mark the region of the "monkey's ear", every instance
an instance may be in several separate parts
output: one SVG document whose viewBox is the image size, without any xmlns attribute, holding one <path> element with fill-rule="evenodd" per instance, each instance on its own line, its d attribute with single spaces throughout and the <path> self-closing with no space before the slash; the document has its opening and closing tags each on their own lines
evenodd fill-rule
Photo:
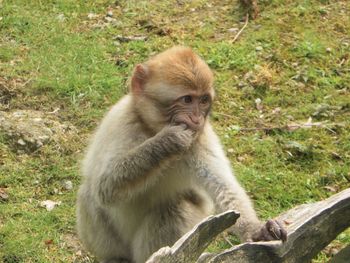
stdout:
<svg viewBox="0 0 350 263">
<path fill-rule="evenodd" d="M 131 81 L 131 92 L 135 94 L 139 94 L 143 92 L 145 87 L 146 82 L 148 77 L 147 71 L 147 67 L 145 65 L 139 64 L 135 67 Z"/>
</svg>

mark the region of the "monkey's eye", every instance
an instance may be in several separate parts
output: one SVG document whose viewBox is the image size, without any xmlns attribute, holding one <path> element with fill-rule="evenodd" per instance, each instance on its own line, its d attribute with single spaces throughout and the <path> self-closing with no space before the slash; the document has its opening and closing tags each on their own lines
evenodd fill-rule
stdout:
<svg viewBox="0 0 350 263">
<path fill-rule="evenodd" d="M 200 98 L 200 103 L 202 104 L 206 104 L 210 102 L 210 98 L 209 95 L 205 95 Z"/>
<path fill-rule="evenodd" d="M 181 101 L 187 104 L 191 103 L 192 101 L 192 97 L 188 95 L 184 96 L 181 98 Z"/>
</svg>

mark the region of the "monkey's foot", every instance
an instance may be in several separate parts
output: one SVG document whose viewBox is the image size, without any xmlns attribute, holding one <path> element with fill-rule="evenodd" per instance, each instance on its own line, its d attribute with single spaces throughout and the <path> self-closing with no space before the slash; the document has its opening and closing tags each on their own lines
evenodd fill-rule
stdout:
<svg viewBox="0 0 350 263">
<path fill-rule="evenodd" d="M 259 231 L 252 236 L 252 240 L 255 241 L 263 241 L 282 240 L 284 243 L 287 239 L 287 233 L 281 222 L 275 220 L 269 219 L 265 224 Z"/>
</svg>

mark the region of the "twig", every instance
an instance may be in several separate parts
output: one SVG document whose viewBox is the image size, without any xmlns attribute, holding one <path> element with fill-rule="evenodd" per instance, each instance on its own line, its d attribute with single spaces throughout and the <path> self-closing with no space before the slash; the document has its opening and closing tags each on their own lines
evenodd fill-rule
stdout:
<svg viewBox="0 0 350 263">
<path fill-rule="evenodd" d="M 24 82 L 25 83 L 20 84 L 21 87 L 25 87 L 28 83 L 32 81 L 32 78 L 29 78 L 29 79 Z"/>
<path fill-rule="evenodd" d="M 139 41 L 146 41 L 148 37 L 146 36 L 126 36 L 118 35 L 113 38 L 113 39 L 124 43 L 124 42 Z"/>
<path fill-rule="evenodd" d="M 232 247 L 235 245 L 227 238 L 228 237 L 224 235 L 223 237 L 226 242 Z"/>
<path fill-rule="evenodd" d="M 228 118 L 232 118 L 232 116 L 224 113 L 218 112 L 215 113 L 215 114 L 223 116 Z"/>
<path fill-rule="evenodd" d="M 248 13 L 246 14 L 245 23 L 244 25 L 235 36 L 233 40 L 232 39 L 231 43 L 234 43 L 238 38 L 248 24 L 249 19 L 249 15 Z"/>
<path fill-rule="evenodd" d="M 291 131 L 302 128 L 306 128 L 317 127 L 325 128 L 330 131 L 334 133 L 335 132 L 328 127 L 331 126 L 344 125 L 341 123 L 330 123 L 326 125 L 327 124 L 321 123 L 312 123 L 310 124 L 302 124 L 288 125 L 280 126 L 264 127 L 244 128 L 239 128 L 239 131 L 266 131 L 277 130 L 281 130 L 285 129 Z"/>
</svg>

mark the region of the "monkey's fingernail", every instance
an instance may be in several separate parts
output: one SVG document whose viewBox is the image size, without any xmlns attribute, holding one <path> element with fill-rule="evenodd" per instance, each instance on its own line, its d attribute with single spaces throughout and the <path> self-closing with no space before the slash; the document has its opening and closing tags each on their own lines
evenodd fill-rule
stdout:
<svg viewBox="0 0 350 263">
<path fill-rule="evenodd" d="M 269 227 L 269 231 L 272 236 L 276 239 L 278 240 L 281 239 L 280 232 L 280 229 L 276 229 L 272 227 L 270 229 Z M 277 233 L 278 231 L 279 233 Z"/>
</svg>

